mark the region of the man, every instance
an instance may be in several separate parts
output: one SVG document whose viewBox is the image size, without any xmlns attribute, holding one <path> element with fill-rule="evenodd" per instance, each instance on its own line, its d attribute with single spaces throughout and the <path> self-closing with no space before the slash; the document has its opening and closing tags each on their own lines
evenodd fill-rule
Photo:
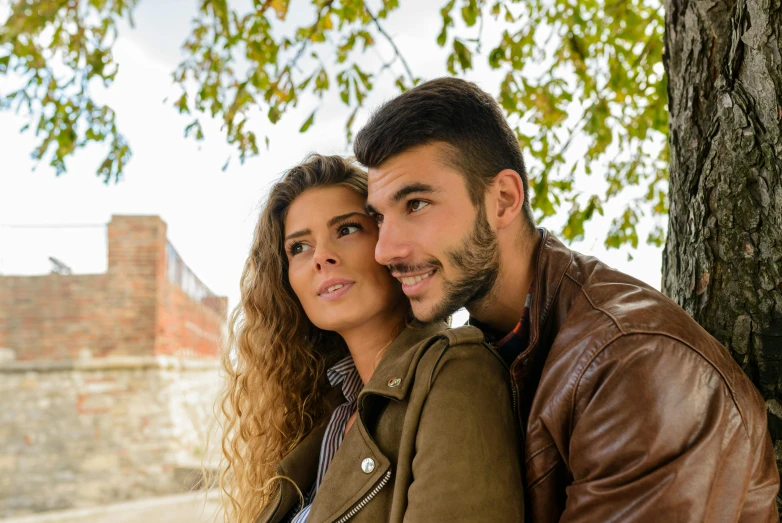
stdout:
<svg viewBox="0 0 782 523">
<path fill-rule="evenodd" d="M 383 105 L 355 138 L 355 156 L 370 170 L 367 210 L 381 226 L 375 257 L 399 279 L 417 317 L 424 322 L 446 317 L 464 305 L 511 366 L 516 410 L 524 438 L 527 521 L 740 521 L 744 522 L 779 521 L 775 504 L 779 481 L 762 398 L 725 349 L 671 300 L 639 281 L 610 268 L 594 258 L 571 251 L 547 231 L 536 229 L 529 202 L 527 177 L 519 145 L 494 99 L 472 84 L 456 79 L 438 79 L 418 86 Z"/>
</svg>

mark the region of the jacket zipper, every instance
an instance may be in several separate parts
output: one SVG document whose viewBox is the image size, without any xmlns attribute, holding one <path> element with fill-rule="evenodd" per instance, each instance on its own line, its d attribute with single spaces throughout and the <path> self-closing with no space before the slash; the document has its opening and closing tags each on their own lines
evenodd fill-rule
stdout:
<svg viewBox="0 0 782 523">
<path fill-rule="evenodd" d="M 334 523 L 344 523 L 354 516 L 372 500 L 389 481 L 393 472 L 389 469 L 375 487 L 356 505 L 347 513 Z"/>
</svg>

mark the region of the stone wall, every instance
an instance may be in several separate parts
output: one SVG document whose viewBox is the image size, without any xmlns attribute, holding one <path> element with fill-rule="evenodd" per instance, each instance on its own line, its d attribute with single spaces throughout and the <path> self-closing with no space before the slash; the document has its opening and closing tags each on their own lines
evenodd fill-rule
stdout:
<svg viewBox="0 0 782 523">
<path fill-rule="evenodd" d="M 217 361 L 159 357 L 115 357 L 62 361 L 0 362 L 0 518 L 48 510 L 94 506 L 105 503 L 185 491 L 193 486 L 192 473 L 199 469 L 204 455 L 214 456 L 220 444 L 215 437 L 211 438 L 211 449 L 207 449 L 207 433 L 213 425 L 215 400 L 220 381 Z"/>
</svg>

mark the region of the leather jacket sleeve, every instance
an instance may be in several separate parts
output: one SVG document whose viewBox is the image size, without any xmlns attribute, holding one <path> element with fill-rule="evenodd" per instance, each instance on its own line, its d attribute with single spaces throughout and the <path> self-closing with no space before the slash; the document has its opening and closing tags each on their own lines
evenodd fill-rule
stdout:
<svg viewBox="0 0 782 523">
<path fill-rule="evenodd" d="M 766 419 L 748 419 L 734 399 L 733 378 L 719 371 L 691 347 L 659 335 L 632 335 L 621 337 L 594 356 L 581 373 L 573 400 L 573 409 L 564 423 L 572 423 L 572 436 L 568 450 L 573 480 L 561 522 L 621 521 L 626 522 L 697 521 L 779 521 L 773 499 L 779 480 L 774 465 L 774 450 L 766 430 Z M 748 496 L 773 501 L 759 507 L 756 513 L 741 512 Z M 743 391 L 762 405 L 756 412 L 766 411 L 757 391 Z M 763 441 L 764 445 L 751 445 L 750 441 Z"/>
<path fill-rule="evenodd" d="M 403 521 L 412 523 L 440 521 L 457 522 L 524 522 L 524 507 L 519 442 L 512 409 L 511 389 L 508 370 L 497 355 L 484 345 L 464 344 L 444 349 L 432 374 L 430 389 L 421 412 L 412 467 L 413 480 L 408 491 L 408 503 Z"/>
</svg>

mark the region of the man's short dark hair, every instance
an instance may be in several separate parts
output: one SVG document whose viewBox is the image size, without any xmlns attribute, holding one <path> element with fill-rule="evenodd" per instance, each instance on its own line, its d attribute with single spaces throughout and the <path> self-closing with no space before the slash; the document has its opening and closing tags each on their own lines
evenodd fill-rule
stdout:
<svg viewBox="0 0 782 523">
<path fill-rule="evenodd" d="M 357 135 L 354 144 L 354 152 L 358 161 L 369 168 L 377 167 L 391 158 L 418 146 L 439 142 L 447 144 L 443 159 L 464 175 L 471 199 L 476 206 L 482 206 L 486 189 L 496 174 L 505 169 L 512 169 L 520 175 L 524 192 L 523 213 L 530 227 L 535 227 L 529 199 L 528 179 L 521 150 L 516 136 L 509 126 L 499 106 L 491 96 L 472 83 L 459 79 L 446 77 L 428 81 L 404 93 L 381 106 Z"/>
</svg>

